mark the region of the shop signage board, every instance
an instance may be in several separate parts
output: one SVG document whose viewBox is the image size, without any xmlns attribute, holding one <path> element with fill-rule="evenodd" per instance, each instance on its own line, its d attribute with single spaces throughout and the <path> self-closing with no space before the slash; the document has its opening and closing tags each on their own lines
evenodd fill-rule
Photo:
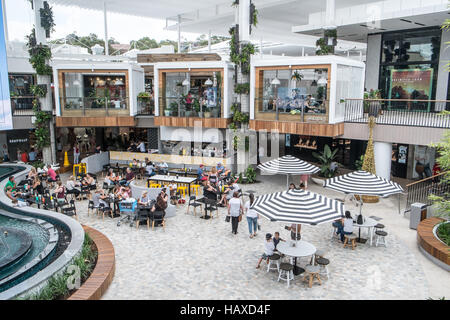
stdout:
<svg viewBox="0 0 450 320">
<path fill-rule="evenodd" d="M 392 99 L 425 100 L 431 100 L 433 77 L 433 70 L 431 67 L 426 69 L 392 69 L 391 72 L 389 92 L 389 98 Z M 420 106 L 420 110 L 430 112 L 430 102 L 424 103 L 414 103 L 413 106 L 407 106 L 409 110 L 411 107 L 415 109 Z M 390 102 L 389 106 L 395 108 L 395 103 Z"/>
<path fill-rule="evenodd" d="M 4 31 L 3 20 L 3 9 L 0 5 L 0 130 L 9 130 L 13 129 L 12 115 L 10 97 L 9 86 L 8 73 L 7 60 L 6 43 Z"/>
</svg>

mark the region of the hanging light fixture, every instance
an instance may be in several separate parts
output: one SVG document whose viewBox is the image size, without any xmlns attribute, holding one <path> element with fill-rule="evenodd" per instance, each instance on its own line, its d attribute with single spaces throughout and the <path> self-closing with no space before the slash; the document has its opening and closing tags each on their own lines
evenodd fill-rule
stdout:
<svg viewBox="0 0 450 320">
<path fill-rule="evenodd" d="M 278 76 L 278 69 L 276 72 L 276 77 L 271 81 L 271 85 L 280 85 L 281 83 L 277 76 Z"/>
<path fill-rule="evenodd" d="M 188 86 L 190 83 L 190 81 L 186 78 L 185 78 L 182 83 L 183 86 Z"/>
<path fill-rule="evenodd" d="M 209 78 L 205 81 L 204 85 L 207 86 L 212 86 L 213 84 L 212 80 Z"/>
<path fill-rule="evenodd" d="M 114 83 L 115 86 L 119 86 L 124 85 L 123 81 L 120 79 L 116 79 L 116 81 Z"/>
<path fill-rule="evenodd" d="M 74 86 L 80 86 L 81 84 L 79 80 L 74 80 L 73 83 Z"/>
</svg>

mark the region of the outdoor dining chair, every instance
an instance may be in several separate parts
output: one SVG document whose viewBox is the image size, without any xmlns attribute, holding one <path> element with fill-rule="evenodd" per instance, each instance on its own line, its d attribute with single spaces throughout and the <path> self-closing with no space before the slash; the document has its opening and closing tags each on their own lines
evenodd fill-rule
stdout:
<svg viewBox="0 0 450 320">
<path fill-rule="evenodd" d="M 136 229 L 138 229 L 141 221 L 145 221 L 147 225 L 147 229 L 150 229 L 150 225 L 149 210 L 148 208 L 139 208 L 137 212 L 136 219 Z"/>
</svg>

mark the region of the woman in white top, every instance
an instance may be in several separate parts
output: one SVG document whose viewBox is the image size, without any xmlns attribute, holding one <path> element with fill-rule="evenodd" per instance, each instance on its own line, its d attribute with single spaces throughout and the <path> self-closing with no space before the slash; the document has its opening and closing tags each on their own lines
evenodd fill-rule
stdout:
<svg viewBox="0 0 450 320">
<path fill-rule="evenodd" d="M 250 193 L 249 197 L 249 201 L 246 202 L 245 206 L 245 210 L 247 218 L 248 225 L 250 236 L 251 239 L 258 234 L 256 234 L 258 223 L 257 224 L 258 219 L 258 214 L 254 209 L 250 209 L 254 201 L 254 194 Z"/>
<path fill-rule="evenodd" d="M 344 242 L 344 236 L 347 235 L 352 234 L 353 232 L 353 219 L 349 211 L 345 211 L 345 216 L 342 220 L 342 226 L 343 226 L 342 230 L 338 230 L 338 233 L 340 233 L 341 241 Z"/>
<path fill-rule="evenodd" d="M 144 191 L 138 201 L 138 204 L 145 205 L 147 205 L 149 202 L 148 196 L 148 192 L 146 191 Z"/>
<path fill-rule="evenodd" d="M 232 233 L 237 234 L 239 219 L 243 211 L 243 209 L 242 204 L 239 198 L 239 193 L 234 191 L 233 198 L 229 200 L 228 207 L 228 215 L 231 216 Z"/>
</svg>

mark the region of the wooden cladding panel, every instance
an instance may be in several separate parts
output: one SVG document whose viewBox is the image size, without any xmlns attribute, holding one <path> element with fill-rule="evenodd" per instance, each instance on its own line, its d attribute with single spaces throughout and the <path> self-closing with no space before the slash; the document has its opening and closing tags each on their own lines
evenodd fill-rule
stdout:
<svg viewBox="0 0 450 320">
<path fill-rule="evenodd" d="M 135 118 L 128 116 L 122 116 L 120 117 L 56 117 L 56 126 L 59 127 L 135 127 Z"/>
<path fill-rule="evenodd" d="M 344 132 L 344 123 L 334 124 L 311 123 L 301 122 L 268 121 L 256 120 L 250 120 L 250 129 L 258 131 L 261 130 L 266 130 L 268 131 L 277 130 L 281 133 L 286 133 L 302 135 L 318 136 L 331 137 L 336 137 L 342 135 Z"/>
<path fill-rule="evenodd" d="M 444 219 L 433 217 L 424 220 L 420 222 L 417 228 L 417 239 L 418 243 L 424 250 L 437 259 L 450 266 L 450 256 L 449 247 L 444 244 L 436 238 L 433 232 L 434 226 L 442 222 Z"/>
<path fill-rule="evenodd" d="M 155 117 L 154 120 L 155 126 L 161 126 L 184 127 L 194 127 L 196 122 L 202 122 L 202 127 L 207 128 L 227 128 L 229 123 L 231 123 L 231 119 L 219 118 L 207 118 L 185 117 Z"/>
<path fill-rule="evenodd" d="M 172 54 L 137 54 L 137 63 L 148 63 L 165 62 L 188 61 L 221 61 L 221 57 L 216 53 L 200 54 L 189 54 L 181 53 L 183 54 L 176 53 Z"/>
</svg>

